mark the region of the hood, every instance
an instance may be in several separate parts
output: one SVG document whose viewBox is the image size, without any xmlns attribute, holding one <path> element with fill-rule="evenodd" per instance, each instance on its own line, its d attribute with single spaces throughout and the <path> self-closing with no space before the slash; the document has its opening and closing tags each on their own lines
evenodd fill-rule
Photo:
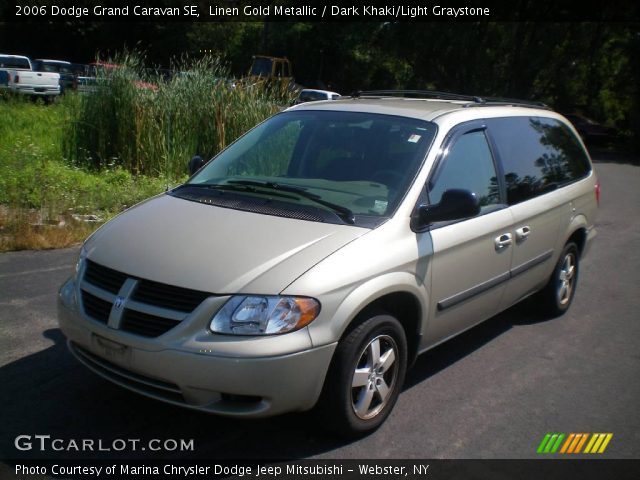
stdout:
<svg viewBox="0 0 640 480">
<path fill-rule="evenodd" d="M 370 230 L 364 228 L 284 218 L 207 205 L 162 194 L 121 214 L 101 227 L 85 244 L 88 258 L 100 264 L 133 276 L 172 285 L 219 294 L 247 293 L 277 294 L 293 281 L 324 258 Z"/>
</svg>

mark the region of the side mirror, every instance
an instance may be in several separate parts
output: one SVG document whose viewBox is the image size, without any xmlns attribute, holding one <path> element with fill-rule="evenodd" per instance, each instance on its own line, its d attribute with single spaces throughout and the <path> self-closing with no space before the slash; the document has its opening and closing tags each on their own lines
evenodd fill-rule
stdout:
<svg viewBox="0 0 640 480">
<path fill-rule="evenodd" d="M 204 159 L 200 156 L 196 155 L 189 161 L 188 166 L 189 175 L 191 176 L 195 174 L 196 172 L 200 170 L 205 163 Z"/>
<path fill-rule="evenodd" d="M 468 190 L 458 189 L 451 189 L 444 192 L 439 203 L 431 205 L 419 205 L 417 212 L 417 220 L 421 226 L 425 226 L 435 222 L 446 221 L 451 221 L 476 216 L 480 211 L 479 201 L 475 194 Z"/>
</svg>

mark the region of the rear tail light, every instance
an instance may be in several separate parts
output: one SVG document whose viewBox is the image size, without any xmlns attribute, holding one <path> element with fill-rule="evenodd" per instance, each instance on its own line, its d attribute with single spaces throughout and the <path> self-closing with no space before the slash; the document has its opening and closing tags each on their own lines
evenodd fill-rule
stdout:
<svg viewBox="0 0 640 480">
<path fill-rule="evenodd" d="M 596 176 L 596 182 L 594 187 L 596 199 L 598 206 L 599 206 L 600 201 L 601 187 L 599 179 Z"/>
</svg>

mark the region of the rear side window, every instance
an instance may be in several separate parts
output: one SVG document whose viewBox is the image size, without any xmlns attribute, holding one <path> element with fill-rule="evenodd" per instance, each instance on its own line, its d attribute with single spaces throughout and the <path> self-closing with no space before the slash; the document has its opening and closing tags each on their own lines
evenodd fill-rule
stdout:
<svg viewBox="0 0 640 480">
<path fill-rule="evenodd" d="M 507 118 L 487 119 L 487 124 L 496 143 L 496 147 L 503 164 L 508 203 L 515 204 L 530 199 L 587 176 L 591 168 L 585 152 L 569 128 L 558 120 L 541 117 L 509 117 Z"/>
</svg>

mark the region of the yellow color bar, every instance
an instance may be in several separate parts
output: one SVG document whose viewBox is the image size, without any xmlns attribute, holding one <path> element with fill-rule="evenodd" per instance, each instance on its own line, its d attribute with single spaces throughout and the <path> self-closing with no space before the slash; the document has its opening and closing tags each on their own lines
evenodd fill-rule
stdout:
<svg viewBox="0 0 640 480">
<path fill-rule="evenodd" d="M 605 439 L 601 445 L 599 451 L 598 449 L 598 453 L 603 453 L 611 439 L 613 435 L 612 433 L 607 433 Z"/>
<path fill-rule="evenodd" d="M 606 436 L 605 434 L 597 434 L 598 436 L 590 452 L 591 453 L 597 453 L 598 450 L 602 442 Z"/>
<path fill-rule="evenodd" d="M 591 453 L 591 451 L 592 447 L 596 440 L 598 436 L 598 434 L 593 434 L 585 449 L 584 453 Z"/>
</svg>

